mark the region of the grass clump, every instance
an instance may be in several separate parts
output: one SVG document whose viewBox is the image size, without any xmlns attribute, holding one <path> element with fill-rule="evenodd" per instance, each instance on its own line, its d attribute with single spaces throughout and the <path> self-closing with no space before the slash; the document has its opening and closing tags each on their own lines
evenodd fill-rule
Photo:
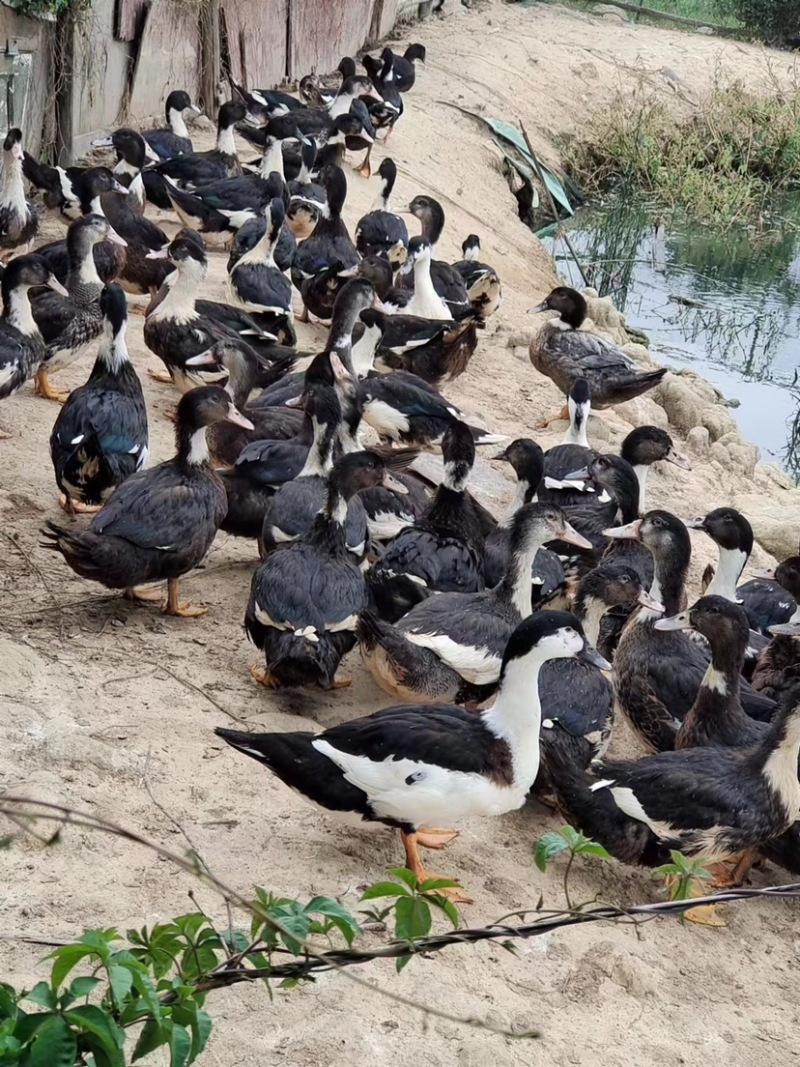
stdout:
<svg viewBox="0 0 800 1067">
<path fill-rule="evenodd" d="M 800 87 L 770 96 L 756 96 L 741 83 L 723 84 L 717 82 L 706 99 L 682 120 L 654 93 L 641 83 L 633 97 L 621 94 L 593 120 L 591 137 L 579 138 L 566 148 L 565 163 L 570 176 L 591 196 L 622 185 L 647 196 L 664 208 L 681 208 L 690 218 L 724 227 L 761 213 L 768 197 L 800 184 Z"/>
</svg>

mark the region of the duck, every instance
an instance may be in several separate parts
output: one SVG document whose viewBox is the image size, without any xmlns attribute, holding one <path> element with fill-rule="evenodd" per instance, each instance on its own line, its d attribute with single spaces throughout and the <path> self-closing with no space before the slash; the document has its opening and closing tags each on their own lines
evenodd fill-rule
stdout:
<svg viewBox="0 0 800 1067">
<path fill-rule="evenodd" d="M 291 439 L 301 432 L 304 420 L 302 411 L 286 407 L 266 407 L 250 409 L 248 399 L 255 385 L 259 369 L 257 357 L 248 346 L 242 344 L 235 336 L 221 338 L 211 349 L 185 360 L 185 370 L 190 376 L 208 370 L 212 375 L 220 368 L 227 376 L 225 387 L 235 407 L 248 417 L 249 428 L 226 422 L 219 422 L 209 428 L 207 438 L 209 451 L 216 466 L 228 466 L 234 463 L 247 445 L 255 441 Z M 272 372 L 277 378 L 283 374 L 283 364 L 273 364 Z"/>
<path fill-rule="evenodd" d="M 402 97 L 394 81 L 394 55 L 390 49 L 385 49 L 379 61 L 368 55 L 364 56 L 362 61 L 372 83 L 382 99 L 378 101 L 369 100 L 365 102 L 374 130 L 384 130 L 383 145 L 388 142 L 396 123 L 403 113 L 404 107 Z"/>
<path fill-rule="evenodd" d="M 174 180 L 182 188 L 195 188 L 207 182 L 242 174 L 236 149 L 234 130 L 236 124 L 244 120 L 247 113 L 245 105 L 236 101 L 226 101 L 220 108 L 218 113 L 216 145 L 214 149 L 203 152 L 192 152 L 173 157 L 155 165 L 154 170 L 166 178 Z"/>
<path fill-rule="evenodd" d="M 544 463 L 544 455 L 540 446 L 531 439 L 519 438 L 511 442 L 507 448 L 492 458 L 510 463 L 517 477 L 516 490 L 504 516 L 486 537 L 484 553 L 484 571 L 487 589 L 495 586 L 503 579 L 508 567 L 511 548 L 510 543 L 511 527 L 514 516 L 521 507 L 536 500 L 538 487 L 541 482 Z M 534 608 L 553 597 L 558 591 L 564 589 L 566 580 L 561 561 L 556 553 L 543 546 L 535 554 L 532 569 L 532 604 Z"/>
<path fill-rule="evenodd" d="M 342 211 L 347 193 L 347 181 L 341 168 L 329 164 L 320 175 L 320 180 L 326 190 L 328 210 L 318 221 L 311 236 L 299 244 L 291 265 L 291 279 L 296 288 L 302 292 L 303 283 L 334 263 L 344 270 L 356 267 L 360 258 L 342 218 Z M 301 321 L 307 321 L 309 312 L 321 318 L 330 318 L 333 299 L 328 302 L 309 307 L 304 303 Z"/>
<path fill-rule="evenodd" d="M 560 317 L 548 321 L 531 341 L 529 351 L 530 360 L 535 369 L 552 380 L 567 395 L 577 377 L 588 380 L 594 409 L 602 409 L 638 397 L 658 385 L 667 373 L 668 368 L 640 372 L 633 361 L 614 343 L 601 335 L 580 329 L 587 315 L 587 304 L 582 294 L 569 287 L 560 286 L 552 290 L 545 300 L 530 309 L 530 314 L 556 310 Z"/>
<path fill-rule="evenodd" d="M 135 295 L 154 295 L 172 268 L 164 260 L 164 254 L 169 244 L 169 239 L 162 229 L 134 208 L 135 198 L 129 194 L 110 191 L 93 198 L 88 205 L 89 209 L 104 216 L 117 234 L 127 243 L 122 263 L 114 277 L 125 291 Z"/>
<path fill-rule="evenodd" d="M 733 860 L 733 870 L 715 873 L 717 886 L 740 884 L 752 861 L 756 850 L 793 828 L 800 803 L 797 762 L 800 745 L 800 685 L 791 690 L 758 746 L 741 749 L 716 745 L 659 753 L 634 760 L 597 760 L 588 775 L 556 750 L 548 762 L 550 780 L 560 807 L 571 823 L 623 863 L 654 867 L 670 862 L 673 850 L 701 861 L 705 866 Z M 691 910 L 687 917 L 708 925 L 725 925 L 720 917 Z"/>
<path fill-rule="evenodd" d="M 367 580 L 379 617 L 395 624 L 416 604 L 438 592 L 474 593 L 484 589 L 483 531 L 465 492 L 475 461 L 475 446 L 469 426 L 457 420 L 452 422 L 442 441 L 444 477 L 424 515 L 416 522 L 399 533 L 368 572 Z"/>
<path fill-rule="evenodd" d="M 237 83 L 229 77 L 230 84 L 234 95 L 239 97 L 249 107 L 261 108 L 268 117 L 274 117 L 285 116 L 293 110 L 299 109 L 303 106 L 298 99 L 285 92 L 278 90 L 255 89 L 249 92 L 243 85 Z"/>
<path fill-rule="evenodd" d="M 143 169 L 149 157 L 155 156 L 140 133 L 132 128 L 123 127 L 114 131 L 110 136 L 97 138 L 92 141 L 92 148 L 113 147 L 117 154 L 117 162 L 112 171 L 119 184 L 126 189 L 131 199 L 127 205 L 141 215 L 144 211 L 147 197 L 144 182 Z"/>
<path fill-rule="evenodd" d="M 8 131 L 3 143 L 3 156 L 0 171 L 0 261 L 5 262 L 20 250 L 24 252 L 29 250 L 38 232 L 39 216 L 26 196 L 23 181 L 23 165 L 22 132 L 16 127 Z"/>
<path fill-rule="evenodd" d="M 709 663 L 708 652 L 682 632 L 663 632 L 655 628 L 656 614 L 646 608 L 640 608 L 630 619 L 622 632 L 614 661 L 619 704 L 630 724 L 649 749 L 659 751 L 672 749 L 681 723 L 691 707 Z M 615 539 L 639 540 L 653 553 L 655 577 L 649 593 L 663 605 L 666 618 L 679 614 L 685 607 L 685 581 L 691 557 L 691 547 L 688 530 L 680 519 L 665 510 L 650 510 L 643 517 L 623 526 L 606 530 L 606 536 Z M 741 684 L 742 705 L 750 717 L 769 721 L 775 709 L 775 703 L 752 689 L 744 680 Z"/>
<path fill-rule="evenodd" d="M 234 408 L 227 393 L 218 386 L 204 386 L 184 394 L 178 404 L 176 420 L 176 454 L 172 459 L 129 476 L 116 490 L 86 529 L 65 528 L 51 522 L 46 523 L 44 547 L 60 553 L 72 570 L 84 578 L 98 582 L 111 589 L 123 589 L 125 598 L 151 600 L 160 594 L 136 588 L 142 584 L 167 580 L 167 597 L 162 607 L 164 614 L 190 618 L 205 614 L 208 608 L 179 602 L 179 579 L 204 560 L 227 509 L 224 487 L 210 465 L 205 428 L 225 419 L 248 429 L 252 424 Z"/>
<path fill-rule="evenodd" d="M 275 262 L 274 253 L 285 218 L 285 207 L 281 198 L 274 198 L 265 210 L 265 234 L 256 245 L 238 260 L 228 278 L 229 290 L 234 301 L 252 315 L 262 328 L 284 343 L 294 343 L 296 338 L 292 305 L 292 287 L 288 278 L 278 268 Z"/>
<path fill-rule="evenodd" d="M 267 503 L 259 546 L 262 558 L 279 546 L 296 540 L 310 530 L 326 499 L 328 478 L 333 467 L 335 450 L 338 446 L 342 420 L 341 404 L 333 387 L 321 381 L 314 381 L 303 396 L 305 414 L 311 418 L 313 426 L 313 440 L 302 469 L 296 477 L 281 484 Z M 366 515 L 359 496 L 355 494 L 348 501 L 344 527 L 346 546 L 359 565 L 365 558 L 368 536 Z"/>
<path fill-rule="evenodd" d="M 104 166 L 88 167 L 50 167 L 41 163 L 28 153 L 24 151 L 22 165 L 23 175 L 36 187 L 44 191 L 45 206 L 60 214 L 67 223 L 90 211 L 99 212 L 99 206 L 90 202 L 102 192 L 116 191 L 124 194 L 127 190 L 117 181 L 109 168 Z"/>
<path fill-rule="evenodd" d="M 99 305 L 104 286 L 97 271 L 94 250 L 100 242 L 109 241 L 123 248 L 127 245 L 102 215 L 89 214 L 70 223 L 66 241 L 70 267 L 66 279 L 66 297 L 48 289 L 34 294 L 31 300 L 32 315 L 47 347 L 46 356 L 36 371 L 35 386 L 37 395 L 64 403 L 69 394 L 52 386 L 48 376 L 74 363 L 100 335 L 103 329 L 103 314 Z"/>
<path fill-rule="evenodd" d="M 614 719 L 614 689 L 609 677 L 594 664 L 583 662 L 551 662 L 539 676 L 539 697 L 546 714 L 542 721 L 540 738 L 545 782 L 539 783 L 539 789 L 546 787 L 548 751 L 557 746 L 576 766 L 587 769 L 592 761 L 604 755 L 610 741 Z M 602 563 L 582 578 L 578 584 L 571 610 L 580 621 L 589 644 L 597 649 L 603 616 L 615 608 L 633 609 L 638 604 L 660 613 L 663 607 L 651 598 L 636 571 L 622 562 Z"/>
<path fill-rule="evenodd" d="M 458 321 L 422 318 L 408 314 L 394 314 L 386 317 L 383 335 L 374 360 L 375 369 L 382 372 L 401 370 L 411 373 L 437 387 L 445 380 L 452 380 L 464 373 L 477 346 L 479 329 L 484 325 L 479 316 L 471 314 Z"/>
<path fill-rule="evenodd" d="M 148 420 L 141 383 L 130 361 L 126 344 L 127 310 L 125 294 L 119 286 L 112 283 L 103 288 L 99 304 L 102 321 L 102 334 L 96 361 L 86 384 L 74 390 L 59 413 L 50 437 L 50 451 L 57 484 L 61 494 L 59 505 L 69 513 L 98 511 L 104 502 L 125 479 L 146 465 L 149 445 Z"/>
<path fill-rule="evenodd" d="M 440 297 L 446 301 L 452 317 L 459 318 L 471 309 L 471 303 L 461 274 L 447 262 L 435 259 L 436 249 L 445 225 L 445 215 L 444 210 L 438 201 L 428 196 L 418 195 L 412 199 L 407 210 L 421 221 L 421 238 L 430 246 L 430 275 L 433 287 Z M 416 275 L 407 270 L 402 272 L 399 281 L 403 288 L 416 289 Z"/>
<path fill-rule="evenodd" d="M 759 652 L 751 680 L 753 688 L 776 701 L 781 698 L 786 688 L 794 682 L 792 671 L 800 661 L 800 643 L 795 639 L 799 636 L 800 610 L 796 605 L 800 596 L 800 555 L 785 560 L 773 571 L 767 573 L 774 575 L 773 579 L 795 604 L 793 613 L 787 620 L 769 625 L 768 632 L 773 638 L 767 646 Z"/>
<path fill-rule="evenodd" d="M 366 581 L 346 543 L 347 503 L 360 489 L 383 482 L 390 488 L 397 489 L 383 460 L 376 452 L 350 452 L 335 463 L 329 475 L 325 503 L 308 532 L 265 559 L 253 576 L 244 625 L 252 642 L 264 653 L 266 667 L 255 666 L 251 674 L 266 687 L 316 685 L 322 688 L 342 688 L 351 684 L 350 676 L 340 669 L 341 658 L 357 643 L 355 631 L 360 612 L 367 607 Z"/>
<path fill-rule="evenodd" d="M 265 218 L 263 214 L 257 218 L 244 223 L 235 233 L 230 248 L 229 256 L 226 266 L 227 274 L 231 273 L 236 263 L 262 239 L 266 230 Z M 276 265 L 280 271 L 284 272 L 290 269 L 298 243 L 293 233 L 288 227 L 285 221 L 280 231 L 279 238 L 273 252 Z"/>
<path fill-rule="evenodd" d="M 544 458 L 543 484 L 539 487 L 537 496 L 542 502 L 549 501 L 562 506 L 586 501 L 586 485 L 582 482 L 570 486 L 563 481 L 569 473 L 586 468 L 596 454 L 589 444 L 587 429 L 591 408 L 591 396 L 588 382 L 583 378 L 577 378 L 573 384 L 567 396 L 567 406 L 569 422 L 562 442 L 548 450 Z"/>
<path fill-rule="evenodd" d="M 409 242 L 408 230 L 404 221 L 399 215 L 392 211 L 390 199 L 396 181 L 397 169 L 395 162 L 389 157 L 385 157 L 378 168 L 378 174 L 381 180 L 381 192 L 373 209 L 358 221 L 355 232 L 355 245 L 361 256 L 384 255 L 392 266 L 400 266 L 405 260 Z"/>
<path fill-rule="evenodd" d="M 531 567 L 537 551 L 545 542 L 559 537 L 583 546 L 587 543 L 566 521 L 561 511 L 551 505 L 527 504 L 518 510 L 512 522 L 510 563 L 503 579 L 494 589 L 471 593 L 441 593 L 419 602 L 395 625 L 382 621 L 369 612 L 362 613 L 357 630 L 363 660 L 379 686 L 398 699 L 410 702 L 435 703 L 448 696 L 458 702 L 476 693 L 492 692 L 498 680 L 505 644 L 516 625 L 531 612 Z"/>
<path fill-rule="evenodd" d="M 538 726 L 542 712 L 537 693 L 541 665 L 554 658 L 595 658 L 578 622 L 572 614 L 549 612 L 528 617 L 514 629 L 503 651 L 497 698 L 490 709 L 477 714 L 451 704 L 415 704 L 390 707 L 333 727 L 315 736 L 312 732 L 248 733 L 219 728 L 215 731 L 227 744 L 267 766 L 279 779 L 310 802 L 342 817 L 360 816 L 363 821 L 382 823 L 400 830 L 405 854 L 404 865 L 416 875 L 420 885 L 434 876 L 422 866 L 418 847 L 441 847 L 456 836 L 456 831 L 429 828 L 449 827 L 468 817 L 498 815 L 521 807 L 539 769 Z M 463 903 L 470 898 L 448 891 Z"/>
<path fill-rule="evenodd" d="M 190 154 L 194 151 L 184 117 L 184 113 L 189 112 L 198 116 L 203 110 L 197 105 L 192 103 L 191 98 L 185 90 L 172 90 L 165 101 L 166 119 L 166 127 L 144 131 L 142 136 L 153 151 L 162 160 L 167 160 L 176 156 Z"/>
<path fill-rule="evenodd" d="M 183 392 L 210 380 L 219 381 L 226 373 L 219 359 L 213 361 L 205 360 L 194 366 L 188 364 L 189 358 L 215 352 L 215 346 L 223 342 L 228 346 L 239 344 L 258 365 L 259 361 L 256 352 L 236 330 L 229 328 L 225 321 L 235 309 L 195 300 L 195 295 L 206 275 L 207 259 L 201 242 L 188 234 L 176 238 L 169 244 L 169 258 L 175 269 L 166 278 L 157 296 L 148 309 L 144 325 L 144 343 L 165 363 L 167 374 L 148 372 L 155 380 L 174 384 Z M 252 322 L 252 329 L 258 331 L 258 326 Z"/>
<path fill-rule="evenodd" d="M 666 430 L 652 425 L 643 425 L 630 431 L 623 440 L 619 453 L 633 468 L 639 482 L 639 505 L 641 513 L 647 510 L 647 502 L 646 498 L 648 474 L 654 463 L 662 461 L 667 462 L 685 471 L 691 471 L 691 464 L 687 456 L 677 451 L 672 438 Z"/>
<path fill-rule="evenodd" d="M 414 282 L 413 293 L 404 306 L 402 313 L 426 319 L 453 319 L 453 315 L 450 306 L 434 286 L 431 275 L 431 245 L 424 237 L 414 237 L 408 243 L 407 256 L 400 270 L 401 278 L 413 272 Z M 388 308 L 390 304 L 383 304 Z"/>
<path fill-rule="evenodd" d="M 481 247 L 480 238 L 474 234 L 469 234 L 462 244 L 463 259 L 452 264 L 454 270 L 458 272 L 462 278 L 473 308 L 481 313 L 484 318 L 490 317 L 502 304 L 502 286 L 497 272 L 490 266 L 480 261 Z"/>
<path fill-rule="evenodd" d="M 0 399 L 5 399 L 15 393 L 27 382 L 44 358 L 47 351 L 31 311 L 30 290 L 42 286 L 48 286 L 65 297 L 68 293 L 50 271 L 45 260 L 35 254 L 16 256 L 6 267 L 0 280 L 3 308 L 0 324 Z M 3 439 L 11 435 L 0 432 Z"/>
<path fill-rule="evenodd" d="M 317 156 L 317 148 L 315 142 L 309 141 L 301 145 L 301 165 L 298 177 L 288 183 L 289 204 L 286 217 L 287 224 L 298 240 L 308 238 L 327 205 L 327 195 L 324 187 L 312 179 L 312 173 Z"/>
<path fill-rule="evenodd" d="M 420 43 L 413 43 L 407 47 L 402 56 L 393 53 L 392 71 L 395 84 L 399 92 L 404 93 L 408 92 L 414 85 L 416 76 L 415 62 L 419 61 L 424 64 L 426 60 L 426 47 Z M 387 48 L 383 51 L 391 51 Z"/>
</svg>

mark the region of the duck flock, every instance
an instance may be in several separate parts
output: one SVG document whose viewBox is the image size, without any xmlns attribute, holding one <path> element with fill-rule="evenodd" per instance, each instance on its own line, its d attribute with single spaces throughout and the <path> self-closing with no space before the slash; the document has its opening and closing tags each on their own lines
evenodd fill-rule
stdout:
<svg viewBox="0 0 800 1067">
<path fill-rule="evenodd" d="M 658 386 L 666 370 L 641 370 L 611 341 L 584 327 L 588 307 L 580 292 L 560 286 L 531 311 L 550 315 L 530 344 L 531 363 L 564 391 L 569 426 L 563 443 L 546 452 L 529 436 L 511 442 L 472 423 L 441 390 L 467 370 L 486 321 L 502 304 L 499 274 L 480 259 L 480 237 L 469 235 L 458 263 L 435 258 L 446 217 L 440 203 L 422 191 L 401 214 L 390 203 L 398 168 L 385 151 L 426 49 L 414 44 L 405 53 L 342 59 L 338 89 L 304 77 L 297 95 L 237 86 L 219 110 L 216 148 L 195 153 L 184 118 L 196 108 L 183 90 L 169 93 L 164 130 L 118 129 L 96 147 L 114 149 L 115 166 L 48 167 L 25 152 L 17 128 L 5 136 L 0 187 L 3 313 L 0 322 L 0 398 L 8 400 L 32 378 L 38 395 L 61 402 L 49 442 L 65 522 L 47 524 L 43 543 L 79 575 L 136 600 L 159 600 L 167 614 L 191 618 L 207 610 L 179 600 L 179 580 L 203 561 L 219 529 L 253 542 L 254 570 L 243 622 L 261 657 L 251 674 L 265 686 L 334 690 L 351 684 L 342 659 L 356 648 L 377 684 L 399 703 L 322 732 L 248 733 L 219 728 L 217 734 L 323 810 L 400 830 L 407 865 L 421 880 L 429 877 L 418 850 L 446 846 L 465 817 L 499 815 L 542 798 L 624 863 L 658 867 L 674 848 L 704 860 L 720 885 L 739 884 L 757 859 L 800 873 L 800 681 L 800 556 L 739 585 L 754 539 L 746 517 L 724 505 L 693 521 L 645 506 L 648 472 L 661 461 L 689 466 L 666 431 L 649 425 L 632 430 L 615 456 L 591 448 L 589 414 Z M 145 344 L 165 365 L 155 377 L 177 392 L 175 456 L 148 467 L 148 417 L 142 387 L 126 347 L 127 293 L 151 295 L 144 323 Z M 477 447 L 512 467 L 518 487 L 506 514 L 496 518 L 469 493 Z M 359 181 L 370 179 L 379 134 L 383 142 L 375 210 L 346 223 L 347 153 L 357 154 Z M 719 546 L 719 563 L 700 591 L 687 589 L 693 528 Z M 615 718 L 622 713 L 651 754 L 622 762 L 605 758 Z M 40 215 L 26 194 L 25 179 L 68 225 L 65 239 L 35 247 Z M 228 303 L 203 298 L 209 248 L 227 250 Z M 322 352 L 298 352 L 293 304 L 330 329 Z M 96 358 L 86 384 L 65 395 L 51 377 L 90 351 Z M 175 214 L 182 227 L 171 240 L 146 213 L 148 203 Z M 438 484 L 413 466 L 421 449 L 442 453 Z M 239 159 L 235 133 L 259 152 L 252 164 Z M 419 219 L 421 234 L 410 237 L 406 217 Z M 717 923 L 720 917 L 696 908 L 696 920 Z"/>
</svg>

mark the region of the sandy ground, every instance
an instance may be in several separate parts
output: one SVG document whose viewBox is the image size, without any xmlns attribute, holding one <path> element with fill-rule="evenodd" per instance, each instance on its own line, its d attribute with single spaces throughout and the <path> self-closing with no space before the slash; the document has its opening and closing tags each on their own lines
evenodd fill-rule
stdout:
<svg viewBox="0 0 800 1067">
<path fill-rule="evenodd" d="M 0 603 L 1 785 L 29 795 L 65 801 L 130 826 L 176 850 L 187 847 L 177 823 L 215 872 L 246 893 L 254 883 L 291 896 L 334 895 L 355 907 L 358 885 L 377 880 L 402 857 L 392 833 L 345 830 L 312 810 L 254 765 L 214 741 L 213 726 L 238 724 L 254 729 L 322 728 L 382 706 L 388 702 L 352 656 L 354 687 L 334 694 L 265 692 L 247 674 L 255 657 L 241 623 L 255 554 L 252 546 L 220 535 L 204 567 L 184 582 L 184 595 L 211 607 L 203 620 L 163 619 L 153 607 L 133 606 L 78 578 L 37 544 L 44 519 L 60 519 L 47 444 L 56 409 L 26 389 L 2 407 L 3 426 L 17 436 L 0 444 Z M 754 1067 L 791 1063 L 796 1055 L 796 904 L 746 904 L 730 910 L 730 928 L 722 933 L 660 920 L 637 935 L 631 927 L 575 929 L 524 945 L 516 958 L 495 947 L 458 948 L 412 965 L 398 978 L 388 963 L 360 971 L 383 992 L 367 992 L 343 976 L 325 976 L 317 985 L 268 998 L 262 988 L 220 991 L 208 1002 L 216 1025 L 202 1064 L 316 1067 L 342 1059 L 353 1067 L 414 1062 L 433 1067 L 616 1065 L 719 1062 Z M 523 435 L 558 401 L 555 389 L 532 370 L 523 344 L 533 327 L 523 312 L 551 287 L 553 269 L 540 245 L 519 221 L 494 148 L 479 124 L 441 103 L 449 101 L 510 119 L 521 116 L 544 151 L 552 134 L 574 130 L 586 112 L 643 69 L 668 92 L 700 93 L 718 64 L 758 85 L 769 79 L 764 50 L 590 17 L 547 5 L 524 10 L 495 1 L 407 31 L 430 52 L 391 147 L 399 168 L 398 203 L 424 191 L 442 198 L 448 220 L 441 252 L 454 259 L 467 232 L 481 234 L 485 257 L 503 276 L 506 300 L 451 397 L 504 434 Z M 31 983 L 45 973 L 37 962 L 44 950 L 17 941 L 15 934 L 68 939 L 90 926 L 151 924 L 191 909 L 191 879 L 142 849 L 70 829 L 49 851 L 23 841 L 0 853 L 0 976 Z M 494 821 L 473 820 L 439 862 L 438 869 L 458 875 L 476 898 L 464 921 L 479 925 L 544 897 L 548 905 L 562 902 L 559 863 L 544 877 L 531 862 L 534 841 L 562 821 L 537 808 Z M 669 467 L 652 476 L 650 500 L 679 513 L 697 513 L 745 495 L 782 509 L 796 499 L 770 471 L 723 462 L 695 431 L 685 446 L 695 462 L 691 476 Z M 646 873 L 589 860 L 574 871 L 576 899 L 657 900 L 660 888 Z M 506 1027 L 541 1030 L 540 1041 L 520 1043 L 424 1015 L 391 999 L 393 993 Z M 665 418 L 664 409 L 650 402 L 604 414 L 592 426 L 595 441 L 615 446 L 634 421 Z M 175 395 L 145 378 L 155 461 L 171 455 L 171 425 L 163 416 Z M 509 482 L 484 462 L 475 478 L 485 500 L 498 509 L 510 494 Z M 375 197 L 375 186 L 352 174 L 345 218 L 353 225 Z M 159 364 L 142 343 L 142 318 L 131 317 L 130 348 L 140 373 Z M 223 299 L 224 258 L 213 256 L 207 296 Z M 697 536 L 692 581 L 712 555 L 710 543 Z M 198 900 L 223 921 L 224 908 L 202 888 Z M 88 374 L 88 362 L 58 379 L 75 386 Z M 755 875 L 757 885 L 788 879 L 775 869 Z M 303 328 L 302 347 L 314 349 L 323 333 Z M 630 751 L 630 740 L 621 726 L 615 750 Z M 785 76 L 788 56 L 771 56 Z M 557 442 L 562 428 L 554 427 L 543 446 Z"/>
</svg>

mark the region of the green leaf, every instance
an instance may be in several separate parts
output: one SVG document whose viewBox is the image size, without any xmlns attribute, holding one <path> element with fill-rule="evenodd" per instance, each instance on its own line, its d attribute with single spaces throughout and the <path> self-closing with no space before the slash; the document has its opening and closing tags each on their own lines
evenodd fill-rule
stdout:
<svg viewBox="0 0 800 1067">
<path fill-rule="evenodd" d="M 90 995 L 94 988 L 102 981 L 98 977 L 82 976 L 73 980 L 70 987 L 70 993 L 74 999 L 76 999 Z"/>
<path fill-rule="evenodd" d="M 57 1002 L 56 993 L 46 981 L 39 981 L 24 998 L 51 1011 L 55 1011 L 57 1007 Z"/>
<path fill-rule="evenodd" d="M 580 843 L 576 851 L 584 855 L 592 855 L 606 859 L 611 859 L 610 855 L 606 849 L 598 842 L 588 839 Z"/>
<path fill-rule="evenodd" d="M 392 882 L 381 882 L 368 887 L 360 899 L 365 901 L 382 897 L 395 897 L 409 894 L 408 888 L 404 885 Z"/>
<path fill-rule="evenodd" d="M 460 888 L 459 883 L 453 879 L 436 877 L 427 879 L 420 883 L 418 887 L 420 892 L 428 893 L 443 888 Z"/>
<path fill-rule="evenodd" d="M 396 968 L 396 972 L 399 974 L 408 964 L 412 958 L 411 954 L 406 956 L 398 957 L 395 964 Z"/>
<path fill-rule="evenodd" d="M 89 1034 L 94 1035 L 111 1064 L 115 1067 L 125 1067 L 124 1060 L 121 1050 L 124 1046 L 125 1036 L 124 1032 L 105 1011 L 95 1005 L 81 1005 L 64 1013 L 64 1018 L 72 1025 Z"/>
<path fill-rule="evenodd" d="M 73 1067 L 77 1056 L 77 1042 L 74 1034 L 63 1018 L 53 1015 L 46 1020 L 37 1030 L 28 1054 L 29 1067 Z"/>
<path fill-rule="evenodd" d="M 303 907 L 296 900 L 283 905 L 271 908 L 270 915 L 282 928 L 280 936 L 287 949 L 297 955 L 303 951 L 302 943 L 308 936 L 310 925 L 310 919 Z"/>
<path fill-rule="evenodd" d="M 53 988 L 58 989 L 71 970 L 84 958 L 94 954 L 94 949 L 83 944 L 75 943 L 58 948 L 47 957 L 55 960 L 51 974 L 51 984 Z"/>
<path fill-rule="evenodd" d="M 4 1018 L 15 1018 L 18 1012 L 17 1003 L 18 998 L 15 988 L 6 983 L 0 983 L 0 1021 Z"/>
<path fill-rule="evenodd" d="M 430 931 L 432 922 L 430 905 L 423 897 L 404 897 L 397 900 L 395 908 L 395 935 L 398 939 L 410 940 L 427 935 Z"/>
<path fill-rule="evenodd" d="M 115 963 L 109 963 L 107 970 L 112 993 L 118 1007 L 122 1007 L 124 1002 L 131 990 L 133 985 L 133 974 L 129 968 Z"/>
<path fill-rule="evenodd" d="M 191 1046 L 188 1061 L 191 1065 L 204 1049 L 210 1035 L 212 1027 L 212 1021 L 210 1016 L 198 1006 L 197 1002 L 192 1000 L 183 1003 L 174 1007 L 172 1013 L 173 1022 L 191 1032 Z"/>
<path fill-rule="evenodd" d="M 538 869 L 542 872 L 546 871 L 547 863 L 555 856 L 569 847 L 568 843 L 563 835 L 557 831 L 551 831 L 541 836 L 536 843 L 534 854 L 534 861 Z"/>
<path fill-rule="evenodd" d="M 306 913 L 322 914 L 327 918 L 339 929 L 349 946 L 351 946 L 354 938 L 360 931 L 360 927 L 356 918 L 336 900 L 324 897 L 315 897 L 305 907 Z"/>
<path fill-rule="evenodd" d="M 192 1042 L 189 1032 L 183 1027 L 173 1023 L 170 1039 L 170 1067 L 186 1067 L 191 1051 Z"/>
<path fill-rule="evenodd" d="M 418 885 L 418 880 L 417 875 L 407 868 L 402 867 L 398 868 L 393 868 L 389 869 L 389 873 L 393 875 L 408 886 L 412 890 L 416 890 Z"/>
<path fill-rule="evenodd" d="M 142 1058 L 169 1041 L 171 1026 L 162 1026 L 153 1021 L 147 1021 L 140 1033 L 132 1055 L 132 1063 Z"/>
</svg>

